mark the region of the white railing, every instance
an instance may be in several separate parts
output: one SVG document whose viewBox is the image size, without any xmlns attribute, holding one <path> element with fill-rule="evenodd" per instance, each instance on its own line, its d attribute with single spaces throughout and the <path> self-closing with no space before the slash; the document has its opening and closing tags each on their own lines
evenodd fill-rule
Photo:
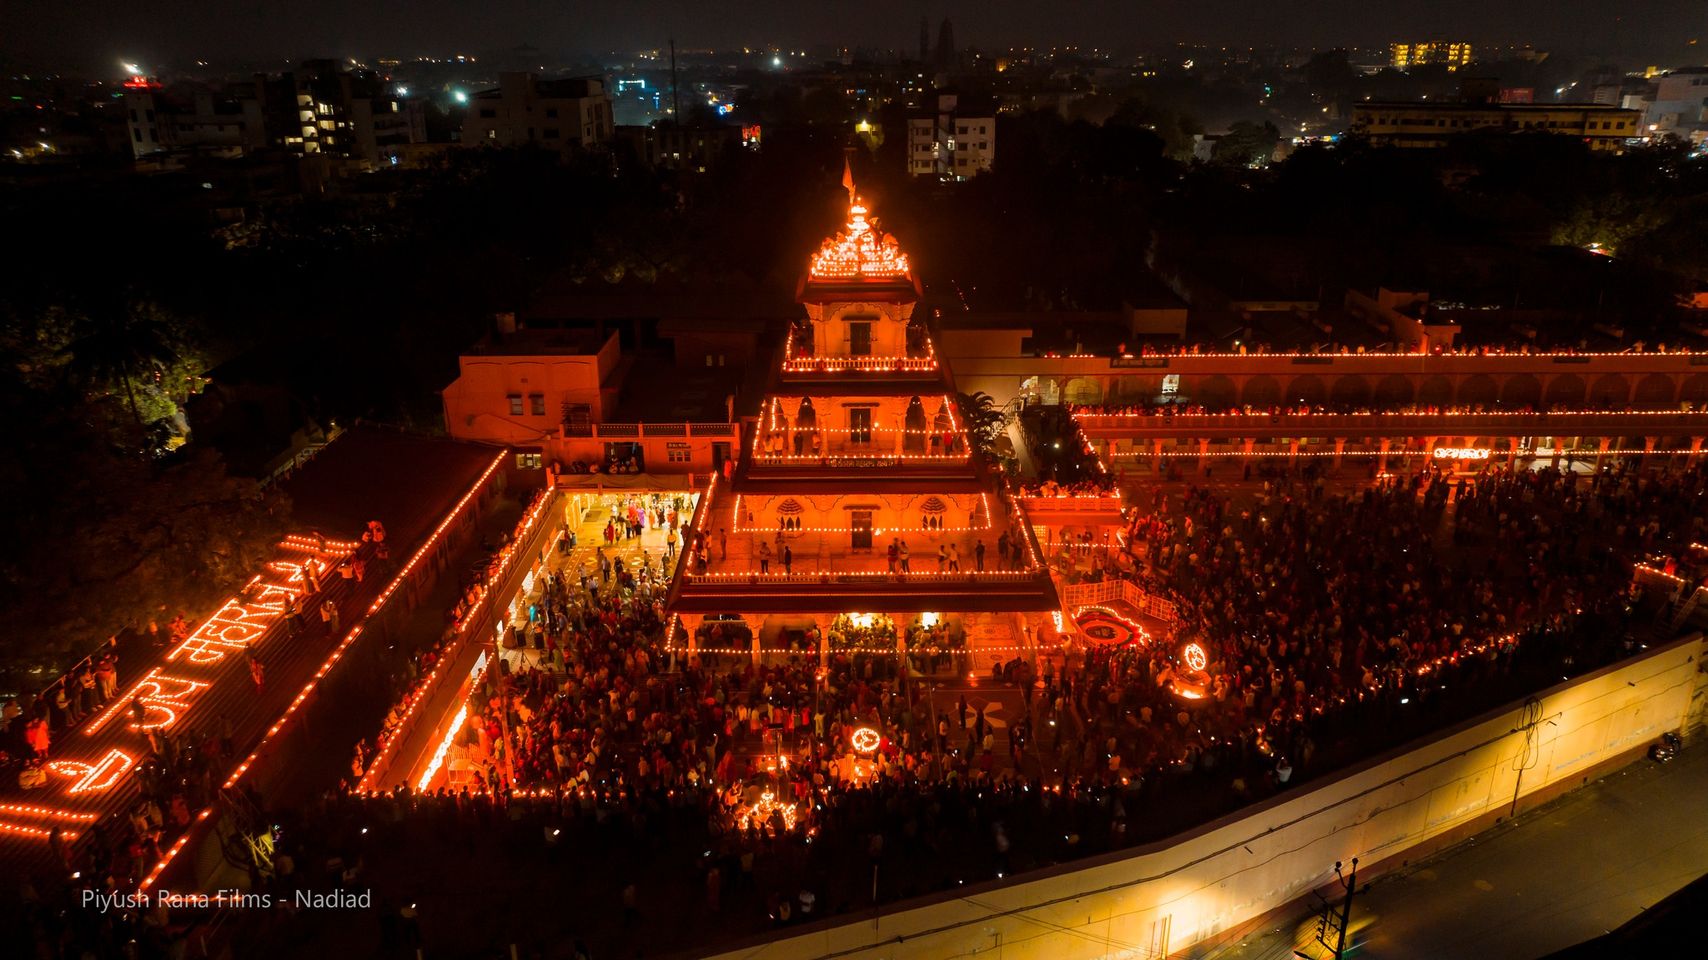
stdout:
<svg viewBox="0 0 1708 960">
<path fill-rule="evenodd" d="M 1061 588 L 1060 593 L 1064 606 L 1071 610 L 1082 606 L 1119 601 L 1124 602 L 1144 615 L 1167 622 L 1175 621 L 1178 615 L 1174 602 L 1149 594 L 1132 581 L 1121 579 L 1111 579 L 1098 582 L 1067 585 Z"/>
</svg>

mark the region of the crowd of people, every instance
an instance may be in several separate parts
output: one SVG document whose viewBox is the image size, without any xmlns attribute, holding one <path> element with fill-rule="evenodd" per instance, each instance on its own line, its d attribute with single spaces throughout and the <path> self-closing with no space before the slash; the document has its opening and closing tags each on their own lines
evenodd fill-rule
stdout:
<svg viewBox="0 0 1708 960">
<path fill-rule="evenodd" d="M 1000 739 L 983 705 L 946 707 L 931 694 L 931 662 L 857 650 L 803 651 L 760 663 L 710 644 L 695 657 L 672 645 L 663 605 L 670 572 L 648 557 L 547 573 L 520 642 L 536 652 L 513 668 L 490 670 L 455 755 L 473 774 L 431 794 L 334 795 L 299 818 L 287 847 L 293 862 L 402 866 L 435 844 L 524 843 L 547 863 L 625 853 L 620 892 L 609 921 L 631 931 L 657 905 L 692 897 L 703 916 L 785 924 L 869 903 L 871 869 L 890 877 L 877 896 L 886 900 L 1057 862 L 1161 835 L 1379 748 L 1418 725 L 1492 705 L 1519 683 L 1586 669 L 1628 652 L 1629 560 L 1703 541 L 1708 473 L 1493 471 L 1469 481 L 1423 473 L 1337 494 L 1319 480 L 1286 478 L 1246 505 L 1206 490 L 1161 491 L 1134 512 L 1108 575 L 1126 576 L 1179 611 L 1173 634 L 1014 665 L 997 678 L 1017 683 L 1024 702 Z M 182 750 L 160 776 L 159 820 L 199 807 L 210 785 L 195 766 L 221 749 L 217 742 Z M 1190 641 L 1207 653 L 1196 698 L 1181 696 L 1182 646 Z M 650 507 L 641 523 L 673 526 L 670 506 Z M 612 540 L 632 531 L 633 518 L 621 511 L 608 528 Z M 847 621 L 842 630 L 895 628 Z M 373 840 L 358 825 L 385 824 Z"/>
<path fill-rule="evenodd" d="M 1084 478 L 1065 482 L 1052 479 L 1042 480 L 1028 480 L 1019 485 L 1021 495 L 1026 497 L 1043 498 L 1108 496 L 1115 492 L 1117 484 L 1113 475 L 1106 473 L 1098 473 Z"/>
<path fill-rule="evenodd" d="M 1178 504 L 1159 491 L 1149 508 L 1132 517 L 1124 567 L 1108 567 L 1175 605 L 1180 617 L 1171 643 L 1093 652 L 1086 660 L 1083 710 L 1119 730 L 1118 718 L 1137 716 L 1138 724 L 1110 742 L 1150 770 L 1209 764 L 1275 779 L 1311 762 L 1321 730 L 1363 702 L 1437 697 L 1456 673 L 1484 674 L 1509 662 L 1527 645 L 1532 653 L 1576 656 L 1583 621 L 1595 622 L 1600 644 L 1583 654 L 1603 659 L 1629 651 L 1632 642 L 1620 625 L 1631 598 L 1630 560 L 1702 539 L 1708 475 L 1699 469 L 1670 475 L 1611 470 L 1589 477 L 1549 470 L 1491 474 L 1465 483 L 1429 474 L 1390 479 L 1355 494 L 1330 494 L 1321 480 L 1269 483 L 1256 504 L 1242 510 L 1204 489 L 1190 488 Z M 1207 651 L 1208 685 L 1205 703 L 1184 709 L 1174 690 L 1184 643 Z"/>
<path fill-rule="evenodd" d="M 1434 404 L 1424 403 L 1380 404 L 1337 402 L 1316 403 L 1212 405 L 1201 403 L 1167 402 L 1148 399 L 1125 403 L 1079 404 L 1069 405 L 1073 416 L 1200 416 L 1209 415 L 1282 416 L 1341 414 L 1428 415 L 1577 412 L 1597 406 L 1587 401 L 1545 404 L 1528 401 L 1519 403 Z M 1655 412 L 1680 412 L 1680 405 L 1658 407 Z M 1626 412 L 1645 412 L 1622 408 Z"/>
</svg>

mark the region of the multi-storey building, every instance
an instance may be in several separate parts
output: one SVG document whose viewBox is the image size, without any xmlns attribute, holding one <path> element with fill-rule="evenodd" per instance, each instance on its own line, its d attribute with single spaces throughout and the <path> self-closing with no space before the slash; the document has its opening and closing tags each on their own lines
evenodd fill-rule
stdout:
<svg viewBox="0 0 1708 960">
<path fill-rule="evenodd" d="M 1462 456 L 1472 463 L 1600 463 L 1608 457 L 1669 457 L 1683 464 L 1700 455 L 1708 429 L 1708 354 L 1696 352 L 1466 350 L 1459 352 L 1225 352 L 1212 348 L 1110 355 L 1035 356 L 1022 348 L 1027 331 L 1008 328 L 946 330 L 942 350 L 957 369 L 961 389 L 988 392 L 999 404 L 1064 403 L 1078 408 L 1080 425 L 1112 469 L 1122 471 L 1158 469 L 1168 465 L 1258 464 L 1320 458 L 1335 466 L 1347 459 L 1389 470 Z"/>
<path fill-rule="evenodd" d="M 506 147 L 530 144 L 564 152 L 610 141 L 613 131 L 612 102 L 603 77 L 585 77 L 545 80 L 532 73 L 502 73 L 497 87 L 471 95 L 460 138 L 465 146 L 493 146 Z"/>
<path fill-rule="evenodd" d="M 336 60 L 308 60 L 293 71 L 278 76 L 256 75 L 250 80 L 227 83 L 217 88 L 194 89 L 179 95 L 146 78 L 133 78 L 124 85 L 126 117 L 134 157 L 176 152 L 213 152 L 239 157 L 271 147 L 281 147 L 293 154 L 347 157 L 373 165 L 388 161 L 403 145 L 427 142 L 423 101 L 404 99 L 395 88 L 370 73 L 345 71 Z"/>
<path fill-rule="evenodd" d="M 337 61 L 320 59 L 305 61 L 283 79 L 289 83 L 296 113 L 294 126 L 283 136 L 283 144 L 295 153 L 349 156 L 375 165 L 389 158 L 390 149 L 427 141 L 424 106 L 421 100 L 407 100 L 371 72 L 346 72 Z"/>
<path fill-rule="evenodd" d="M 1389 45 L 1389 63 L 1394 69 L 1405 70 L 1413 66 L 1434 65 L 1444 65 L 1450 71 L 1455 71 L 1471 62 L 1473 55 L 1473 46 L 1470 42 L 1423 41 L 1419 42 L 1394 42 Z"/>
<path fill-rule="evenodd" d="M 1623 105 L 1642 110 L 1642 131 L 1656 135 L 1674 135 L 1684 138 L 1700 138 L 1704 131 L 1708 131 L 1708 67 L 1687 67 L 1654 77 L 1648 91 L 1623 98 Z"/>
<path fill-rule="evenodd" d="M 127 128 L 134 158 L 177 151 L 221 153 L 239 157 L 269 144 L 263 96 L 266 80 L 258 77 L 254 84 L 235 85 L 222 91 L 197 90 L 182 98 L 167 94 L 159 83 L 145 77 L 133 77 L 123 85 Z"/>
<path fill-rule="evenodd" d="M 648 168 L 704 172 L 716 165 L 726 152 L 745 143 L 748 129 L 738 126 L 679 126 L 669 123 L 644 126 L 619 126 L 615 128 L 615 143 L 628 151 L 635 161 Z"/>
<path fill-rule="evenodd" d="M 1640 136 L 1638 111 L 1597 104 L 1552 104 L 1429 102 L 1368 102 L 1355 105 L 1349 131 L 1374 143 L 1404 147 L 1441 147 L 1460 134 L 1521 133 L 1547 133 L 1580 138 L 1595 150 L 1621 150 L 1628 139 Z"/>
<path fill-rule="evenodd" d="M 941 179 L 962 180 L 988 171 L 993 167 L 996 150 L 995 109 L 968 104 L 963 107 L 958 94 L 940 93 L 935 98 L 935 108 L 908 118 L 908 171 L 915 176 L 934 176 Z"/>
<path fill-rule="evenodd" d="M 1054 642 L 1052 613 L 1060 608 L 1025 515 L 987 470 L 961 422 L 949 374 L 914 309 L 920 293 L 904 252 L 867 222 L 864 207 L 854 202 L 846 229 L 815 253 L 797 295 L 807 317 L 795 324 L 739 467 L 702 497 L 689 537 L 691 544 L 669 596 L 676 649 L 694 655 L 783 656 L 799 653 L 824 658 L 833 652 L 910 659 L 914 670 L 988 671 L 994 663 L 1034 653 Z"/>
<path fill-rule="evenodd" d="M 720 389 L 722 370 L 713 365 L 664 369 L 621 354 L 619 335 L 582 330 L 516 328 L 510 320 L 459 358 L 460 376 L 441 392 L 447 432 L 455 438 L 507 445 L 515 452 L 514 470 L 548 471 L 555 475 L 644 474 L 666 489 L 685 489 L 695 474 L 702 480 L 732 460 L 741 432 L 732 415 L 732 397 Z M 676 385 L 673 391 L 658 391 L 653 384 L 668 377 Z"/>
</svg>

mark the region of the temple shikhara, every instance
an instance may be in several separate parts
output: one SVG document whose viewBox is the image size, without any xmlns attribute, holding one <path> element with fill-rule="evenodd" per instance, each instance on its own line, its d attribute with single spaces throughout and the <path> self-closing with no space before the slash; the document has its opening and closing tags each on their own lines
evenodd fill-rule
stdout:
<svg viewBox="0 0 1708 960">
<path fill-rule="evenodd" d="M 1060 605 L 1029 523 L 1000 478 L 989 470 L 963 423 L 952 380 L 916 307 L 921 291 L 905 251 L 873 221 L 852 190 L 847 225 L 812 255 L 797 292 L 804 316 L 795 321 L 740 463 L 717 477 L 698 506 L 683 565 L 671 591 L 672 650 L 689 656 L 765 658 L 866 653 L 899 658 L 915 671 L 989 674 L 1003 663 L 1032 657 L 1057 643 Z"/>
</svg>

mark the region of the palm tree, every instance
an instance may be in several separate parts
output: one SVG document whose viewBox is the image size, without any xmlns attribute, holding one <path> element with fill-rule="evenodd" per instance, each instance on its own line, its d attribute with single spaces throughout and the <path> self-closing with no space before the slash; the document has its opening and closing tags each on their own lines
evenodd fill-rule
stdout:
<svg viewBox="0 0 1708 960">
<path fill-rule="evenodd" d="M 74 338 L 64 349 L 69 356 L 68 370 L 85 385 L 102 385 L 122 391 L 138 427 L 147 427 L 136 394 L 136 383 L 174 365 L 179 359 L 178 343 L 170 321 L 156 305 L 121 294 L 103 299 L 81 314 L 76 324 Z"/>
<path fill-rule="evenodd" d="M 1006 416 L 991 396 L 981 391 L 970 394 L 958 393 L 957 402 L 970 441 L 988 463 L 997 461 L 999 440 L 1003 435 L 1006 425 Z"/>
</svg>

